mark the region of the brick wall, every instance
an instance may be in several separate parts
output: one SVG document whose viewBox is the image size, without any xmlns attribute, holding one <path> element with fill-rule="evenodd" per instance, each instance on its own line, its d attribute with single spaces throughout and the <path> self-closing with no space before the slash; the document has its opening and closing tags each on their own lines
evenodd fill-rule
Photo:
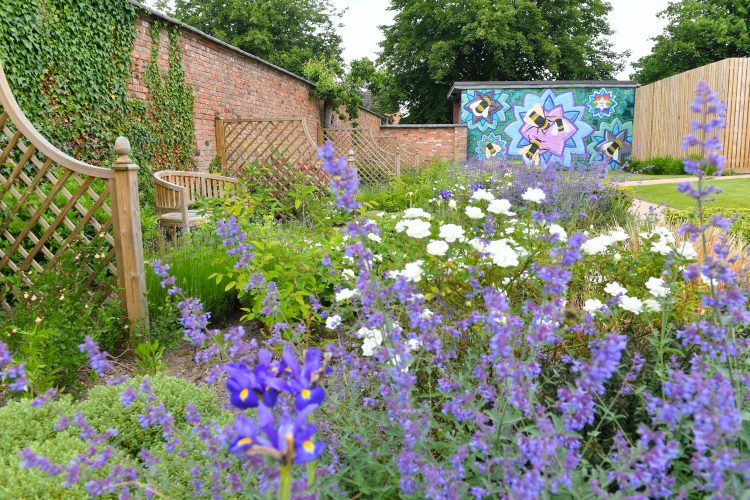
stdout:
<svg viewBox="0 0 750 500">
<path fill-rule="evenodd" d="M 423 164 L 434 158 L 438 158 L 456 162 L 466 161 L 467 141 L 467 127 L 463 125 L 390 125 L 381 127 L 381 135 L 384 136 L 397 138 L 402 148 L 415 156 L 418 163 Z"/>
<path fill-rule="evenodd" d="M 225 118 L 249 118 L 302 117 L 306 119 L 311 137 L 316 140 L 318 127 L 320 123 L 320 102 L 310 98 L 311 83 L 304 79 L 285 71 L 193 29 L 182 25 L 181 45 L 186 82 L 192 86 L 195 100 L 194 114 L 197 146 L 195 161 L 195 168 L 206 171 L 216 155 L 215 118 L 218 114 Z M 136 21 L 136 36 L 132 57 L 132 70 L 127 89 L 129 97 L 146 100 L 148 90 L 144 82 L 145 68 L 150 57 L 151 45 L 150 26 L 156 15 L 145 10 Z M 372 129 L 376 134 L 381 122 L 380 116 L 363 109 L 360 114 L 359 123 Z M 162 29 L 159 64 L 165 71 L 168 66 L 168 33 Z M 349 126 L 337 120 L 339 126 Z M 162 17 L 161 22 L 170 20 Z"/>
</svg>

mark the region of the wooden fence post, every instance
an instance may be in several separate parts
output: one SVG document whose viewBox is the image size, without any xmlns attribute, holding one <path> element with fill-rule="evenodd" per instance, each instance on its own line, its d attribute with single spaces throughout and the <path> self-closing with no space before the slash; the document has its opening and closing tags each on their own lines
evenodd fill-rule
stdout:
<svg viewBox="0 0 750 500">
<path fill-rule="evenodd" d="M 349 152 L 347 161 L 350 168 L 354 168 L 355 166 L 355 153 L 354 149 L 350 149 Z"/>
<path fill-rule="evenodd" d="M 112 168 L 115 173 L 112 191 L 112 213 L 115 249 L 118 275 L 118 284 L 121 289 L 121 296 L 129 322 L 131 334 L 138 325 L 149 316 L 146 298 L 146 286 L 144 256 L 141 225 L 137 175 L 139 167 L 130 160 L 131 147 L 128 139 L 120 136 L 115 142 L 115 150 L 118 156 Z M 148 327 L 147 320 L 143 327 Z"/>
<path fill-rule="evenodd" d="M 225 160 L 225 135 L 224 122 L 220 115 L 215 116 L 215 125 L 216 147 L 216 155 L 219 160 L 219 169 L 223 172 Z"/>
</svg>

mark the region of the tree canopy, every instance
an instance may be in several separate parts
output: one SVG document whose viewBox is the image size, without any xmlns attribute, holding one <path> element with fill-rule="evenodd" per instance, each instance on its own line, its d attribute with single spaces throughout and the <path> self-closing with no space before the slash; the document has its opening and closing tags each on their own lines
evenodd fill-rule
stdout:
<svg viewBox="0 0 750 500">
<path fill-rule="evenodd" d="M 305 64 L 312 59 L 321 59 L 341 64 L 341 38 L 337 31 L 342 11 L 336 10 L 330 0 L 174 0 L 174 15 L 184 22 L 241 49 L 297 74 L 303 74 Z"/>
<path fill-rule="evenodd" d="M 384 36 L 380 61 L 391 78 L 399 104 L 407 109 L 406 122 L 449 122 L 451 118 L 450 106 L 446 99 L 449 88 L 456 81 L 558 79 L 607 79 L 623 68 L 623 55 L 615 52 L 608 38 L 612 32 L 607 20 L 612 8 L 606 0 L 391 0 L 390 9 L 396 12 L 394 24 L 383 28 Z"/>
<path fill-rule="evenodd" d="M 672 2 L 659 16 L 667 19 L 668 23 L 663 33 L 654 38 L 655 44 L 650 54 L 640 59 L 634 66 L 635 72 L 631 77 L 643 85 L 685 71 L 729 57 L 746 57 L 750 55 L 750 3 L 746 0 L 683 0 L 679 2 Z"/>
</svg>

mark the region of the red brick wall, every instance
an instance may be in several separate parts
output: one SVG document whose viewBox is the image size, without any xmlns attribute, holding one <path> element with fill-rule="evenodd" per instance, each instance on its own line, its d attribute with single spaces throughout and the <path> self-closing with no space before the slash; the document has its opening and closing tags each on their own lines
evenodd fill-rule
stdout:
<svg viewBox="0 0 750 500">
<path fill-rule="evenodd" d="M 233 118 L 305 117 L 311 136 L 315 139 L 319 121 L 318 102 L 309 98 L 310 85 L 303 81 L 234 50 L 225 47 L 199 34 L 183 29 L 181 43 L 186 81 L 192 86 L 195 99 L 195 117 L 197 148 L 195 167 L 205 171 L 216 155 L 215 142 L 215 118 L 219 113 L 224 117 Z M 145 67 L 150 56 L 151 40 L 149 26 L 153 19 L 148 15 L 142 15 L 136 22 L 137 35 L 132 56 L 132 72 L 128 87 L 129 97 L 145 100 L 148 90 L 144 82 Z M 166 70 L 168 53 L 168 34 L 162 30 L 159 64 Z"/>
<path fill-rule="evenodd" d="M 391 126 L 383 126 L 380 132 L 382 136 L 395 137 L 399 140 L 401 147 L 415 156 L 418 163 L 423 164 L 434 158 L 438 158 L 456 162 L 462 162 L 466 160 L 467 142 L 467 127 L 463 125 L 395 125 Z"/>
</svg>

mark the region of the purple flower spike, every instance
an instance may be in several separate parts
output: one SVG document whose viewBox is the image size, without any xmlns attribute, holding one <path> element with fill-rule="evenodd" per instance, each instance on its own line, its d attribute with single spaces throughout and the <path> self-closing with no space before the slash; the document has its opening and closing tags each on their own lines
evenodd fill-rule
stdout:
<svg viewBox="0 0 750 500">
<path fill-rule="evenodd" d="M 79 345 L 80 351 L 88 354 L 89 358 L 89 363 L 90 365 L 97 375 L 102 376 L 111 369 L 111 366 L 107 359 L 109 355 L 106 351 L 101 351 L 91 336 L 86 336 L 83 343 Z"/>
</svg>

